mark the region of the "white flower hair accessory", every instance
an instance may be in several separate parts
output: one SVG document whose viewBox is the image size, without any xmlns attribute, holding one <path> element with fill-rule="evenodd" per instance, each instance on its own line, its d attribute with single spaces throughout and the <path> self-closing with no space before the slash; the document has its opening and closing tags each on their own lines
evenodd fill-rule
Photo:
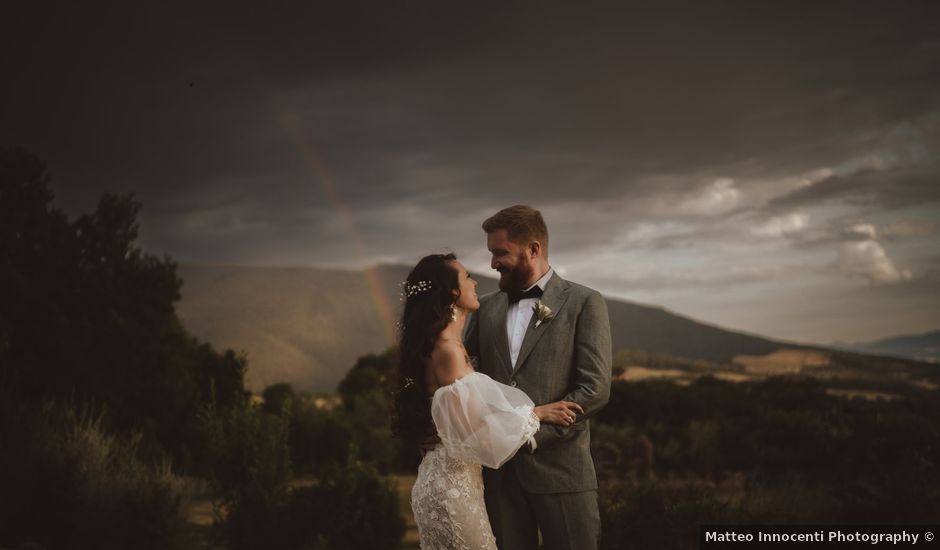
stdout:
<svg viewBox="0 0 940 550">
<path fill-rule="evenodd" d="M 431 281 L 421 280 L 410 284 L 407 280 L 399 284 L 403 287 L 401 300 L 411 297 L 429 290 L 433 287 Z"/>
<path fill-rule="evenodd" d="M 533 311 L 537 317 L 536 323 L 534 325 L 536 329 L 544 322 L 551 319 L 553 316 L 553 311 L 539 300 L 532 307 Z"/>
</svg>

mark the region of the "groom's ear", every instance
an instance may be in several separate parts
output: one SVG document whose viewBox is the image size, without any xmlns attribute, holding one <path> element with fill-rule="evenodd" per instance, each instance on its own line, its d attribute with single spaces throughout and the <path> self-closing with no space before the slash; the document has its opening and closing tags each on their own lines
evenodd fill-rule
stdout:
<svg viewBox="0 0 940 550">
<path fill-rule="evenodd" d="M 537 257 L 541 256 L 543 251 L 541 245 L 540 241 L 531 241 L 527 246 L 529 252 L 532 257 Z"/>
</svg>

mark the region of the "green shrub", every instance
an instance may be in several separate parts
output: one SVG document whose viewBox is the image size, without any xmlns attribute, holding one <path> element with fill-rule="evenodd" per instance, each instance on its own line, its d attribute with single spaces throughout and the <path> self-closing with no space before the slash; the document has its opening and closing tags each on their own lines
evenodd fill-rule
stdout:
<svg viewBox="0 0 940 550">
<path fill-rule="evenodd" d="M 215 506 L 217 518 L 214 535 L 233 550 L 256 548 L 328 548 L 332 549 L 389 548 L 397 545 L 404 533 L 405 525 L 398 512 L 397 491 L 370 466 L 364 466 L 352 461 L 342 467 L 335 465 L 323 467 L 316 485 L 289 489 L 290 468 L 289 428 L 291 416 L 286 405 L 281 415 L 266 414 L 261 406 L 247 402 L 228 410 L 220 410 L 211 406 L 201 415 L 211 456 L 214 462 L 213 483 L 218 499 Z M 354 444 L 350 452 L 348 439 L 343 453 L 357 454 Z"/>
<path fill-rule="evenodd" d="M 3 398 L 0 414 L 0 431 L 5 434 L 4 451 L 0 460 L 0 484 L 5 489 L 0 505 L 0 544 L 36 543 L 52 548 L 68 547 L 107 548 L 173 548 L 185 524 L 182 509 L 185 488 L 181 480 L 173 475 L 166 461 L 154 467 L 139 460 L 139 437 L 124 440 L 106 432 L 102 426 L 102 414 L 94 414 L 87 408 L 64 407 L 47 402 L 41 409 Z"/>
<path fill-rule="evenodd" d="M 394 548 L 399 544 L 405 532 L 405 523 L 399 512 L 398 494 L 394 484 L 380 477 L 374 467 L 353 463 L 345 468 L 336 468 L 325 474 L 318 485 L 305 488 L 299 488 L 292 492 L 290 512 L 284 515 L 294 521 L 294 533 L 307 528 L 305 535 L 306 542 L 319 541 L 332 550 L 363 550 L 377 548 Z"/>
<path fill-rule="evenodd" d="M 289 439 L 295 474 L 318 474 L 331 468 L 344 465 L 350 460 L 350 451 L 354 441 L 353 432 L 348 418 L 342 411 L 318 409 L 310 399 L 304 399 L 295 405 L 290 421 Z"/>
<path fill-rule="evenodd" d="M 293 409 L 298 397 L 291 384 L 287 383 L 278 383 L 267 386 L 262 393 L 263 402 L 262 407 L 264 411 L 269 414 L 280 415 L 284 413 L 293 414 Z"/>
<path fill-rule="evenodd" d="M 387 419 L 389 408 L 388 401 L 381 391 L 372 391 L 349 397 L 350 406 L 338 412 L 351 430 L 353 440 L 359 451 L 359 458 L 376 466 L 382 474 L 387 474 L 397 468 L 403 442 L 392 435 Z"/>
<path fill-rule="evenodd" d="M 690 484 L 671 490 L 654 481 L 642 481 L 616 485 L 601 492 L 599 496 L 602 525 L 601 549 L 634 549 L 689 550 L 698 548 L 699 526 L 704 523 L 719 523 L 726 520 L 728 503 L 719 499 L 711 489 Z"/>
<path fill-rule="evenodd" d="M 247 400 L 228 409 L 217 408 L 213 399 L 200 415 L 211 466 L 211 483 L 217 499 L 214 503 L 216 517 L 214 537 L 224 540 L 232 549 L 272 547 L 279 536 L 278 514 L 284 507 L 287 496 L 287 484 L 290 473 L 290 453 L 287 439 L 289 415 L 277 416 L 264 413 L 261 407 Z"/>
</svg>

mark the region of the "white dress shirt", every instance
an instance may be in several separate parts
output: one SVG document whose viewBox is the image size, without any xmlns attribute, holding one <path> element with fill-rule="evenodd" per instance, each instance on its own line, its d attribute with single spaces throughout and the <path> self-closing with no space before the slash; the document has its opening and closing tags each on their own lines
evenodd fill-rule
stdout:
<svg viewBox="0 0 940 550">
<path fill-rule="evenodd" d="M 514 304 L 510 304 L 507 312 L 506 323 L 507 333 L 510 346 L 510 351 L 512 366 L 515 369 L 522 343 L 528 326 L 534 313 L 533 307 L 540 298 L 525 298 Z M 554 272 L 552 267 L 533 285 L 523 290 L 527 291 L 537 286 L 544 292 L 548 281 Z"/>
</svg>

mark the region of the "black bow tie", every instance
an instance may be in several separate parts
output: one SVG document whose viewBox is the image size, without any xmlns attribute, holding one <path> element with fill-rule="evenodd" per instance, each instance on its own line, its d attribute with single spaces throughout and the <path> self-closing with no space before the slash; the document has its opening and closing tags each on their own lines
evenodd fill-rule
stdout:
<svg viewBox="0 0 940 550">
<path fill-rule="evenodd" d="M 539 286 L 534 286 L 527 291 L 513 291 L 507 292 L 510 305 L 516 303 L 523 299 L 534 298 L 538 298 L 543 295 L 543 291 Z"/>
</svg>

